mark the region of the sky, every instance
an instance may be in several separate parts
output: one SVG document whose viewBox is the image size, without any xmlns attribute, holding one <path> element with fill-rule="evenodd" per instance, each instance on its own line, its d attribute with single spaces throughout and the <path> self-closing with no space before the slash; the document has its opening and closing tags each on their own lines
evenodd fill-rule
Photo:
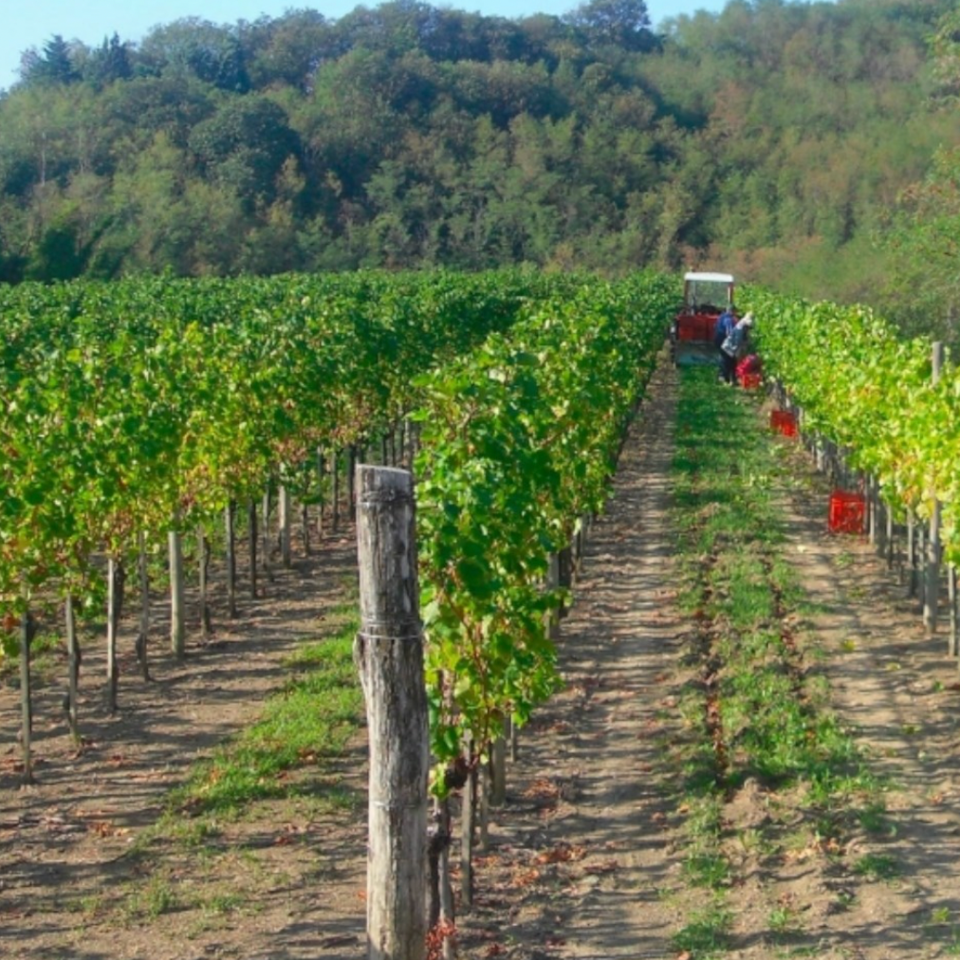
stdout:
<svg viewBox="0 0 960 960">
<path fill-rule="evenodd" d="M 31 47 L 39 48 L 56 33 L 68 40 L 77 39 L 92 47 L 117 31 L 121 40 L 137 42 L 154 26 L 190 16 L 196 16 L 218 23 L 234 23 L 239 20 L 254 20 L 263 15 L 277 17 L 287 9 L 312 7 L 334 20 L 355 8 L 359 0 L 201 0 L 143 0 L 121 3 L 116 0 L 0 0 L 0 88 L 8 88 L 17 78 L 21 52 Z M 435 5 L 494 15 L 515 17 L 539 12 L 560 15 L 579 5 L 578 0 L 436 0 Z M 720 12 L 726 0 L 647 0 L 648 11 L 655 26 L 667 18 L 700 10 Z M 368 0 L 367 6 L 377 6 L 376 0 Z"/>
</svg>

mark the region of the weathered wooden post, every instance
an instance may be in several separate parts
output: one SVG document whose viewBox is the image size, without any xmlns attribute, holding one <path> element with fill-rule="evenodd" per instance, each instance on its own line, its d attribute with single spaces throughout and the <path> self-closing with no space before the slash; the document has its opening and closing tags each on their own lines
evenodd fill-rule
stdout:
<svg viewBox="0 0 960 960">
<path fill-rule="evenodd" d="M 178 661 L 185 657 L 185 618 L 186 610 L 183 554 L 181 536 L 178 531 L 169 531 L 168 536 L 169 566 L 171 604 L 170 611 L 170 638 L 171 652 Z"/>
<path fill-rule="evenodd" d="M 292 503 L 289 489 L 285 484 L 281 484 L 278 493 L 278 518 L 281 558 L 282 564 L 285 569 L 290 569 L 292 565 Z"/>
<path fill-rule="evenodd" d="M 22 785 L 31 785 L 34 781 L 32 751 L 32 726 L 31 647 L 35 634 L 35 624 L 28 608 L 23 613 L 20 628 L 20 687 L 22 727 L 21 725 L 23 770 Z"/>
<path fill-rule="evenodd" d="M 232 620 L 238 616 L 236 593 L 237 570 L 236 561 L 236 534 L 235 530 L 236 510 L 236 501 L 230 500 L 224 512 L 226 549 L 228 615 Z"/>
<path fill-rule="evenodd" d="M 924 593 L 924 624 L 927 635 L 933 635 L 937 629 L 939 593 L 941 540 L 940 532 L 941 522 L 941 506 L 935 495 L 935 490 L 930 492 L 934 499 L 932 504 L 927 548 L 926 585 Z M 942 342 L 934 342 L 932 346 L 932 380 L 935 385 L 939 380 L 944 358 L 944 347 Z"/>
<path fill-rule="evenodd" d="M 361 625 L 353 651 L 365 696 L 370 748 L 367 907 L 368 960 L 423 960 L 426 952 L 426 896 L 428 729 L 416 554 L 413 482 L 410 473 L 394 468 L 362 466 L 357 467 L 359 584 Z"/>
</svg>

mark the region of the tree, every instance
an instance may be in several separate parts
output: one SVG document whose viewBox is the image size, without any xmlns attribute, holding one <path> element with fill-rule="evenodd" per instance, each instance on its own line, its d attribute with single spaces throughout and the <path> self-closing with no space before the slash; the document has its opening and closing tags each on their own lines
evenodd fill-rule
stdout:
<svg viewBox="0 0 960 960">
<path fill-rule="evenodd" d="M 56 34 L 44 44 L 42 54 L 32 49 L 26 52 L 21 59 L 21 81 L 26 84 L 70 84 L 80 79 L 80 75 L 75 68 L 71 54 L 70 46 L 60 34 Z"/>
<path fill-rule="evenodd" d="M 228 100 L 216 114 L 195 126 L 189 137 L 189 147 L 199 160 L 205 172 L 214 179 L 233 190 L 243 201 L 247 209 L 253 209 L 260 202 L 273 202 L 277 177 L 289 157 L 299 153 L 299 138 L 289 127 L 287 117 L 282 108 L 272 101 L 258 95 L 251 94 L 245 97 Z"/>
<path fill-rule="evenodd" d="M 133 68 L 127 44 L 120 41 L 119 35 L 115 32 L 108 42 L 106 36 L 100 47 L 94 50 L 89 57 L 83 71 L 85 79 L 99 86 L 104 86 L 119 80 L 129 80 L 133 74 Z"/>
<path fill-rule="evenodd" d="M 620 45 L 633 50 L 652 47 L 653 35 L 648 31 L 651 23 L 645 0 L 588 0 L 569 15 L 570 22 L 596 36 L 601 42 Z"/>
<path fill-rule="evenodd" d="M 201 80 L 223 90 L 240 93 L 250 90 L 250 82 L 246 67 L 246 53 L 234 29 L 219 26 L 199 18 L 185 18 L 155 29 L 144 39 L 140 49 L 139 60 L 145 68 L 156 73 L 186 71 Z"/>
</svg>

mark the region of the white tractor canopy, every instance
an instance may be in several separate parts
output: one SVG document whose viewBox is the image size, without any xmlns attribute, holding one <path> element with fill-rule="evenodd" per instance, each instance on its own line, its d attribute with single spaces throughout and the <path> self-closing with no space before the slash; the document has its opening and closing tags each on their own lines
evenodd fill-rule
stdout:
<svg viewBox="0 0 960 960">
<path fill-rule="evenodd" d="M 726 284 L 734 284 L 734 278 L 732 275 L 723 273 L 703 272 L 689 272 L 684 275 L 684 280 L 688 282 L 710 282 Z"/>
<path fill-rule="evenodd" d="M 733 302 L 734 278 L 731 274 L 710 272 L 689 272 L 684 275 L 684 301 L 688 308 L 697 309 L 702 306 L 706 309 L 714 309 L 718 312 L 723 308 L 731 306 Z"/>
</svg>

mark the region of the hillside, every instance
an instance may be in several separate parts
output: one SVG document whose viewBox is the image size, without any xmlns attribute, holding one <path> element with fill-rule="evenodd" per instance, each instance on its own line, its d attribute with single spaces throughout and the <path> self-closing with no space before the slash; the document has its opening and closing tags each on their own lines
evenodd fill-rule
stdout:
<svg viewBox="0 0 960 960">
<path fill-rule="evenodd" d="M 10 281 L 159 272 L 193 275 L 442 265 L 467 270 L 514 263 L 620 271 L 643 265 L 729 266 L 745 277 L 809 295 L 885 302 L 902 311 L 904 284 L 884 285 L 892 264 L 904 258 L 881 241 L 894 232 L 903 191 L 927 178 L 939 147 L 960 136 L 960 117 L 938 101 L 929 38 L 954 5 L 946 0 L 841 0 L 837 4 L 732 0 L 721 14 L 677 18 L 655 36 L 643 0 L 593 0 L 561 19 L 545 15 L 513 20 L 399 0 L 332 20 L 311 9 L 292 10 L 281 17 L 219 26 L 196 18 L 159 26 L 136 46 L 117 36 L 92 49 L 54 38 L 25 58 L 21 80 L 0 102 L 0 278 Z"/>
</svg>

